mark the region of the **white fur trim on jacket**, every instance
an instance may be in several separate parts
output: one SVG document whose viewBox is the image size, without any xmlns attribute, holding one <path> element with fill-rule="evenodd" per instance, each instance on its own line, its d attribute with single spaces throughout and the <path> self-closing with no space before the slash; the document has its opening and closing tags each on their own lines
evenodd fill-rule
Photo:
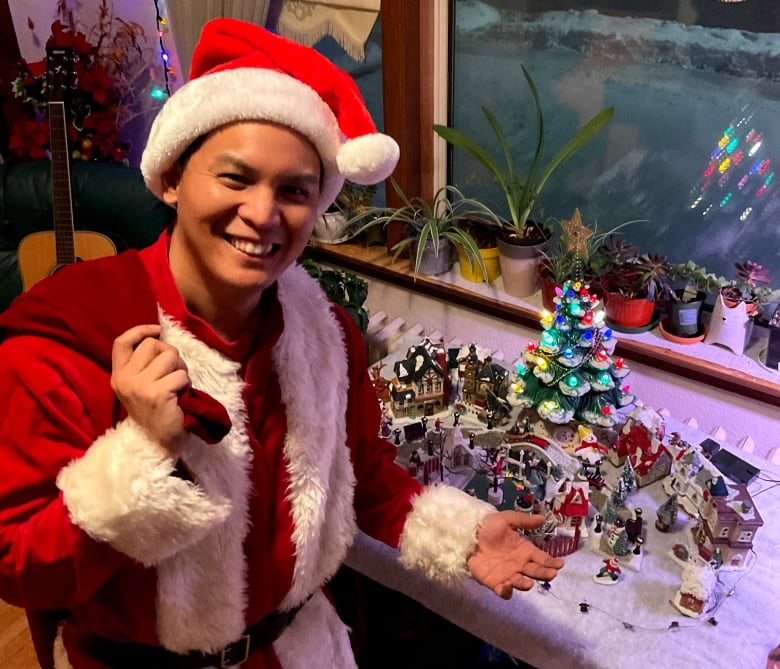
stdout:
<svg viewBox="0 0 780 669">
<path fill-rule="evenodd" d="M 496 511 L 495 507 L 486 502 L 476 499 L 454 487 L 443 485 L 433 485 L 423 490 L 412 502 L 413 508 L 406 520 L 400 541 L 400 560 L 405 567 L 420 570 L 432 579 L 454 585 L 468 574 L 467 559 L 475 550 L 477 541 L 476 536 L 477 529 L 485 516 Z"/>
<path fill-rule="evenodd" d="M 356 669 L 356 665 L 351 647 L 349 636 L 349 628 L 341 621 L 332 605 L 319 590 L 299 612 L 292 623 L 274 644 L 274 650 L 283 669 L 310 669 L 315 666 L 331 669 Z"/>
<path fill-rule="evenodd" d="M 286 407 L 288 431 L 284 449 L 291 481 L 289 492 L 295 529 L 293 535 L 296 557 L 292 586 L 281 606 L 282 610 L 292 608 L 301 602 L 334 574 L 342 562 L 357 530 L 353 504 L 355 478 L 346 443 L 346 423 L 348 366 L 342 330 L 317 282 L 300 266 L 288 269 L 279 281 L 279 299 L 283 309 L 285 327 L 282 337 L 273 352 L 274 367 L 278 370 L 282 397 Z"/>
<path fill-rule="evenodd" d="M 171 475 L 174 465 L 171 459 L 164 456 L 135 422 L 128 417 L 95 441 L 82 457 L 68 464 L 58 475 L 57 482 L 72 522 L 98 541 L 105 542 L 147 566 L 153 565 L 193 544 L 224 521 L 230 512 L 230 501 L 222 496 L 209 497 L 199 487 Z"/>
</svg>

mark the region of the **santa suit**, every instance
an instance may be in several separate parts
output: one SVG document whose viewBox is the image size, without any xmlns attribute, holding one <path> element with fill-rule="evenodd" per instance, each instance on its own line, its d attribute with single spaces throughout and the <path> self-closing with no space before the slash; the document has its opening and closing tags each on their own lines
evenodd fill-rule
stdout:
<svg viewBox="0 0 780 669">
<path fill-rule="evenodd" d="M 354 667 L 347 631 L 320 590 L 341 563 L 358 527 L 401 550 L 402 561 L 438 579 L 453 580 L 466 574 L 466 559 L 475 547 L 476 526 L 493 507 L 444 486 L 423 490 L 394 463 L 395 448 L 378 437 L 379 407 L 367 373 L 361 335 L 348 315 L 328 302 L 314 280 L 298 267 L 291 268 L 264 295 L 259 309 L 267 326 L 259 336 L 226 343 L 206 323 L 187 311 L 170 273 L 165 233 L 155 245 L 141 252 L 67 267 L 22 296 L 0 319 L 6 340 L 0 346 L 0 383 L 5 392 L 0 433 L 0 598 L 24 608 L 68 611 L 54 644 L 56 669 L 106 669 L 85 651 L 81 634 L 119 642 L 142 643 L 184 653 L 194 649 L 211 653 L 240 638 L 244 629 L 272 612 L 306 604 L 272 647 L 253 651 L 244 667 Z M 134 324 L 157 320 L 162 326 L 161 339 L 177 348 L 203 401 L 186 411 L 190 430 L 180 453 L 193 480 L 178 475 L 170 458 L 162 457 L 141 428 L 126 415 L 110 387 L 110 345 L 114 338 Z M 230 430 L 214 444 L 206 442 L 214 399 L 228 412 Z"/>
</svg>

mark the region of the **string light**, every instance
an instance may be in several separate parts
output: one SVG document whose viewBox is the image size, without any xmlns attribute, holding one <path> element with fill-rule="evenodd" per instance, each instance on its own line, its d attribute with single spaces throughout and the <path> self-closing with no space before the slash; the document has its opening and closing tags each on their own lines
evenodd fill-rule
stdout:
<svg viewBox="0 0 780 669">
<path fill-rule="evenodd" d="M 164 43 L 163 38 L 167 24 L 167 19 L 161 15 L 160 11 L 159 0 L 154 0 L 156 16 L 157 34 L 159 42 L 160 56 L 163 66 L 164 88 L 157 86 L 153 87 L 151 94 L 153 98 L 161 100 L 170 97 L 171 93 L 169 75 L 173 73 L 173 68 L 169 66 L 170 55 L 167 50 Z"/>
</svg>

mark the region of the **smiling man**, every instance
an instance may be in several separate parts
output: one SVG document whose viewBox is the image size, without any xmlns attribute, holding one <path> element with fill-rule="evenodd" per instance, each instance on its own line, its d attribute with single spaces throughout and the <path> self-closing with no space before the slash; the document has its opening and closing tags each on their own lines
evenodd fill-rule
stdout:
<svg viewBox="0 0 780 669">
<path fill-rule="evenodd" d="M 220 18 L 206 25 L 194 54 L 191 81 L 173 95 L 155 120 L 141 164 L 148 188 L 176 210 L 175 222 L 151 248 L 67 267 L 21 296 L 0 318 L 0 382 L 5 393 L 0 422 L 0 597 L 28 610 L 42 666 L 75 669 L 205 668 L 242 665 L 249 668 L 355 667 L 347 631 L 322 590 L 341 563 L 358 528 L 400 549 L 403 564 L 450 583 L 469 574 L 503 597 L 555 576 L 562 563 L 532 546 L 516 530 L 540 525 L 544 518 L 494 508 L 446 485 L 423 489 L 393 462 L 395 447 L 377 437 L 381 412 L 367 372 L 360 331 L 346 312 L 328 302 L 315 280 L 295 264 L 319 215 L 334 200 L 346 176 L 361 184 L 387 178 L 399 157 L 396 143 L 376 130 L 352 80 L 317 53 L 245 23 Z"/>
</svg>

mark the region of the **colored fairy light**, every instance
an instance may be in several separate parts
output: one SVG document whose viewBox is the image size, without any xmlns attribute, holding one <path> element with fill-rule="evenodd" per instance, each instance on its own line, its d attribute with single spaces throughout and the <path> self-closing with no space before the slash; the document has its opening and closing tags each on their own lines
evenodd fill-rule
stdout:
<svg viewBox="0 0 780 669">
<path fill-rule="evenodd" d="M 732 157 L 732 163 L 736 166 L 740 164 L 745 155 L 743 151 L 739 149 Z"/>
<path fill-rule="evenodd" d="M 575 376 L 571 374 L 567 376 L 566 380 L 566 384 L 570 387 L 574 388 L 578 386 L 578 381 L 576 377 Z"/>
<path fill-rule="evenodd" d="M 566 296 L 568 299 L 572 299 L 575 297 L 575 293 L 572 289 L 568 289 L 566 292 Z"/>
<path fill-rule="evenodd" d="M 563 353 L 563 354 L 566 359 L 570 359 L 573 358 L 574 354 L 573 350 L 570 348 L 566 348 Z"/>
<path fill-rule="evenodd" d="M 767 158 L 761 164 L 758 170 L 759 174 L 763 174 L 769 166 L 770 162 Z"/>
<path fill-rule="evenodd" d="M 582 286 L 581 282 L 580 281 L 576 281 L 574 284 L 574 288 L 575 290 L 579 290 Z"/>
<path fill-rule="evenodd" d="M 605 350 L 601 349 L 596 354 L 596 356 L 597 360 L 601 361 L 605 361 L 607 358 L 607 354 Z"/>
<path fill-rule="evenodd" d="M 616 368 L 621 369 L 624 365 L 624 359 L 622 358 L 618 358 L 615 360 L 615 364 Z"/>
<path fill-rule="evenodd" d="M 721 149 L 724 149 L 725 147 L 728 143 L 729 139 L 728 137 L 724 135 L 719 141 L 717 146 Z"/>
<path fill-rule="evenodd" d="M 563 325 L 566 321 L 565 317 L 563 315 L 559 314 L 556 319 L 556 320 L 559 325 Z"/>
<path fill-rule="evenodd" d="M 611 408 L 610 406 L 606 406 L 602 408 L 602 413 L 605 415 L 610 415 L 611 413 Z"/>
<path fill-rule="evenodd" d="M 549 412 L 553 411 L 559 407 L 559 405 L 555 402 L 551 400 L 545 400 L 547 401 L 543 402 L 542 406 L 545 411 Z"/>
<path fill-rule="evenodd" d="M 529 340 L 526 345 L 527 350 L 530 351 L 534 351 L 536 348 L 536 343 L 533 341 Z"/>
<path fill-rule="evenodd" d="M 703 196 L 698 196 L 694 201 L 691 206 L 691 209 L 695 209 L 701 202 L 703 198 L 701 197 Z"/>
<path fill-rule="evenodd" d="M 592 332 L 588 331 L 586 331 L 583 335 L 583 339 L 586 341 L 590 341 L 593 337 Z"/>
<path fill-rule="evenodd" d="M 626 394 L 630 392 L 631 385 L 625 384 L 621 389 L 622 392 Z"/>
<path fill-rule="evenodd" d="M 730 154 L 735 150 L 739 143 L 739 142 L 738 138 L 733 138 L 728 144 L 726 147 L 726 151 Z"/>
<path fill-rule="evenodd" d="M 720 202 L 720 207 L 724 207 L 731 199 L 734 195 L 730 192 L 725 196 L 724 196 Z"/>
<path fill-rule="evenodd" d="M 576 316 L 577 316 L 582 313 L 579 304 L 575 303 L 572 303 L 569 308 L 571 315 Z"/>
<path fill-rule="evenodd" d="M 556 345 L 556 338 L 549 332 L 544 332 L 542 336 L 541 341 L 542 345 L 547 347 L 551 347 Z"/>
<path fill-rule="evenodd" d="M 752 207 L 747 207 L 742 213 L 740 216 L 740 221 L 744 222 L 750 215 L 752 212 Z"/>
<path fill-rule="evenodd" d="M 169 55 L 165 47 L 163 40 L 163 36 L 165 32 L 164 28 L 168 23 L 167 19 L 161 14 L 160 9 L 159 0 L 154 0 L 157 28 L 157 32 L 161 59 L 164 64 L 163 68 L 164 84 L 164 96 L 159 96 L 152 92 L 152 96 L 156 99 L 162 99 L 165 97 L 170 97 L 170 79 L 169 75 L 173 73 L 173 69 L 168 67 Z"/>
<path fill-rule="evenodd" d="M 731 164 L 731 159 L 727 158 L 719 164 L 718 169 L 719 173 L 722 174 L 726 171 Z"/>
<path fill-rule="evenodd" d="M 612 338 L 613 332 L 611 329 L 607 328 L 604 332 L 603 335 L 603 340 L 608 340 Z"/>
<path fill-rule="evenodd" d="M 704 173 L 704 177 L 708 178 L 709 177 L 711 176 L 715 169 L 715 165 L 714 164 L 710 164 L 707 168 Z"/>
<path fill-rule="evenodd" d="M 757 173 L 760 168 L 762 164 L 762 161 L 756 161 L 751 167 L 748 174 L 752 174 Z"/>
<path fill-rule="evenodd" d="M 523 387 L 518 383 L 513 383 L 511 387 L 514 393 L 521 393 L 523 389 Z"/>
<path fill-rule="evenodd" d="M 539 369 L 543 371 L 543 370 L 547 369 L 548 365 L 546 360 L 543 358 L 538 358 L 537 362 Z"/>
<path fill-rule="evenodd" d="M 601 323 L 604 320 L 605 316 L 605 312 L 602 310 L 600 310 L 595 313 L 594 318 L 594 322 L 597 324 Z"/>
<path fill-rule="evenodd" d="M 748 176 L 747 174 L 742 177 L 738 183 L 738 190 L 742 190 L 748 181 L 749 175 Z"/>
<path fill-rule="evenodd" d="M 752 146 L 748 152 L 748 156 L 752 157 L 758 151 L 761 146 L 761 141 L 757 142 Z"/>
<path fill-rule="evenodd" d="M 155 99 L 161 100 L 166 98 L 166 91 L 158 86 L 152 88 L 150 93 L 151 97 Z"/>
<path fill-rule="evenodd" d="M 608 373 L 604 373 L 600 376 L 599 380 L 602 385 L 609 385 L 611 378 Z"/>
</svg>

